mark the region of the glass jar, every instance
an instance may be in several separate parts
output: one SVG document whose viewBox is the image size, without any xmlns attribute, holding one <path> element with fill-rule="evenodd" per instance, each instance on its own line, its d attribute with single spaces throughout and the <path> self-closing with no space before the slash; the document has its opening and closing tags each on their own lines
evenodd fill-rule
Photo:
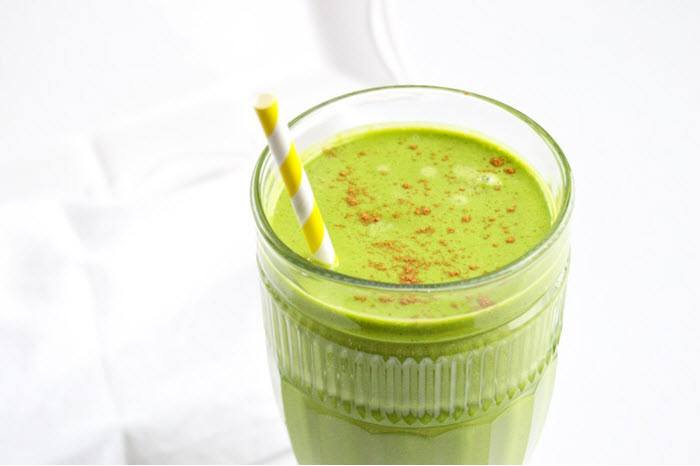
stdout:
<svg viewBox="0 0 700 466">
<path fill-rule="evenodd" d="M 281 188 L 277 167 L 267 148 L 262 152 L 252 179 L 252 205 L 258 232 L 258 265 L 260 270 L 264 320 L 273 378 L 295 454 L 300 463 L 521 463 L 535 442 L 544 421 L 553 384 L 569 260 L 568 228 L 572 205 L 572 181 L 569 165 L 561 149 L 545 130 L 522 113 L 493 99 L 455 89 L 426 86 L 394 86 L 368 89 L 334 98 L 301 114 L 289 124 L 299 152 L 348 130 L 376 125 L 401 124 L 440 126 L 476 132 L 510 150 L 533 168 L 549 191 L 553 222 L 548 236 L 521 258 L 507 266 L 475 278 L 441 284 L 389 284 L 355 278 L 326 269 L 293 252 L 274 233 L 268 219 Z M 414 319 L 380 317 L 367 311 L 370 302 L 390 306 L 408 302 L 429 306 L 447 306 L 456 301 L 473 303 L 470 311 L 456 316 Z"/>
</svg>

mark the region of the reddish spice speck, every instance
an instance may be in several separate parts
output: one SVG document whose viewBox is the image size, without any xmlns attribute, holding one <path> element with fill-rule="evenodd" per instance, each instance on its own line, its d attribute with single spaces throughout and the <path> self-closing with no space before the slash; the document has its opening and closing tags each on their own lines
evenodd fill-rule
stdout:
<svg viewBox="0 0 700 466">
<path fill-rule="evenodd" d="M 511 213 L 515 212 L 516 208 L 516 205 L 515 204 L 513 205 L 512 206 L 507 208 L 507 212 Z"/>
<path fill-rule="evenodd" d="M 471 264 L 468 266 L 470 270 L 474 271 L 479 269 L 479 266 L 476 264 Z"/>
<path fill-rule="evenodd" d="M 406 189 L 410 189 L 411 187 L 411 186 L 408 182 L 404 182 L 402 185 L 403 188 Z"/>
<path fill-rule="evenodd" d="M 345 199 L 347 204 L 350 206 L 354 206 L 358 205 L 359 202 L 356 197 L 352 195 L 348 195 Z"/>
<path fill-rule="evenodd" d="M 460 272 L 458 271 L 448 271 L 448 276 L 452 277 L 456 277 L 460 275 Z"/>
<path fill-rule="evenodd" d="M 417 277 L 415 272 L 410 272 L 408 273 L 402 273 L 399 278 L 400 278 L 400 282 L 406 284 L 416 284 L 420 283 L 419 279 Z"/>
<path fill-rule="evenodd" d="M 506 167 L 503 171 L 507 174 L 511 175 L 515 173 L 516 172 L 515 168 L 511 167 Z"/>
<path fill-rule="evenodd" d="M 447 233 L 451 234 L 455 232 L 455 229 L 451 227 L 448 227 L 447 229 Z"/>
<path fill-rule="evenodd" d="M 384 249 L 395 252 L 401 252 L 402 249 L 400 243 L 394 240 L 386 240 L 384 241 L 380 241 L 372 243 L 373 247 Z"/>
<path fill-rule="evenodd" d="M 478 303 L 481 308 L 485 308 L 490 306 L 493 305 L 493 301 L 489 298 L 485 296 L 479 296 L 477 299 Z"/>
<path fill-rule="evenodd" d="M 384 271 L 386 270 L 386 266 L 385 264 L 380 262 L 368 261 L 368 265 L 372 268 L 379 271 Z"/>
<path fill-rule="evenodd" d="M 515 237 L 513 236 L 509 236 L 506 240 L 507 243 L 514 243 L 515 241 Z"/>
<path fill-rule="evenodd" d="M 400 297 L 399 303 L 402 305 L 414 304 L 414 303 L 418 302 L 418 299 L 412 296 L 406 296 L 401 298 Z"/>
<path fill-rule="evenodd" d="M 421 234 L 430 234 L 434 233 L 435 229 L 431 226 L 427 226 L 427 227 L 420 228 L 415 231 L 416 233 Z"/>
<path fill-rule="evenodd" d="M 495 167 L 499 167 L 503 165 L 505 163 L 505 159 L 501 157 L 494 157 L 489 160 L 490 164 Z"/>
<path fill-rule="evenodd" d="M 346 177 L 348 174 L 348 172 L 344 170 L 342 171 L 340 171 L 339 174 L 340 177 Z"/>
<path fill-rule="evenodd" d="M 366 212 L 364 212 L 360 214 L 360 218 L 361 222 L 365 225 L 369 225 L 369 224 L 378 222 L 379 220 L 379 216 Z"/>
<path fill-rule="evenodd" d="M 427 215 L 431 213 L 431 209 L 427 207 L 423 206 L 424 207 L 417 207 L 414 212 L 415 212 L 416 215 Z"/>
<path fill-rule="evenodd" d="M 461 219 L 462 223 L 467 223 L 471 221 L 471 216 L 469 215 L 463 215 Z"/>
<path fill-rule="evenodd" d="M 409 147 L 409 149 L 414 150 L 416 150 L 418 146 L 416 145 L 418 144 L 410 144 Z"/>
</svg>

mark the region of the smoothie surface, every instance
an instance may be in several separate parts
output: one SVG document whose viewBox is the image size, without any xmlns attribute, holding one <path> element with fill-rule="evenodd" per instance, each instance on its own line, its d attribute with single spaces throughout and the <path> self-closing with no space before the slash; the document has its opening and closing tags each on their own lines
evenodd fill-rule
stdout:
<svg viewBox="0 0 700 466">
<path fill-rule="evenodd" d="M 522 256 L 544 239 L 551 227 L 552 218 L 546 189 L 527 165 L 510 152 L 480 136 L 447 129 L 418 126 L 381 128 L 339 135 L 326 143 L 303 154 L 302 158 L 318 204 L 328 228 L 339 261 L 335 271 L 353 277 L 394 284 L 436 284 L 476 277 L 503 267 Z M 270 219 L 273 230 L 292 250 L 306 258 L 310 255 L 286 192 L 281 190 Z"/>
</svg>

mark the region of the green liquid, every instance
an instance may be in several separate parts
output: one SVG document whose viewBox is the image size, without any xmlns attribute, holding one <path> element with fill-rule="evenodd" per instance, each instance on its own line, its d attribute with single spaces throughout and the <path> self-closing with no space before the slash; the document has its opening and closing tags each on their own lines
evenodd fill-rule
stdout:
<svg viewBox="0 0 700 466">
<path fill-rule="evenodd" d="M 296 457 L 303 463 L 520 463 L 544 419 L 552 387 L 564 292 L 558 280 L 565 278 L 566 256 L 556 255 L 539 266 L 542 273 L 515 283 L 517 298 L 508 298 L 513 290 L 495 289 L 487 296 L 455 291 L 454 299 L 432 298 L 430 293 L 376 292 L 338 293 L 338 288 L 308 279 L 303 292 L 293 290 L 286 278 L 262 263 L 267 332 L 278 367 L 285 419 Z M 344 134 L 303 154 L 305 168 L 339 259 L 336 273 L 391 284 L 437 284 L 477 277 L 511 264 L 539 244 L 552 228 L 552 203 L 547 189 L 525 163 L 501 146 L 475 135 L 431 127 L 388 127 Z M 280 191 L 269 220 L 275 233 L 300 256 L 310 256 L 286 192 Z M 487 320 L 496 315 L 516 320 L 529 306 L 533 306 L 526 321 L 490 328 Z"/>
<path fill-rule="evenodd" d="M 440 283 L 476 277 L 505 266 L 530 250 L 545 237 L 551 227 L 551 215 L 545 192 L 533 172 L 515 156 L 497 145 L 476 136 L 443 129 L 409 127 L 380 129 L 344 137 L 328 145 L 322 150 L 305 154 L 307 161 L 305 168 L 331 236 L 339 261 L 336 271 L 354 277 L 389 283 Z M 277 235 L 298 254 L 308 256 L 306 245 L 286 194 L 282 193 L 276 205 L 271 224 Z"/>
<path fill-rule="evenodd" d="M 283 381 L 281 386 L 286 421 L 295 454 L 299 464 L 517 464 L 523 461 L 530 443 L 537 439 L 547 413 L 557 364 L 555 360 L 546 370 L 537 385 L 502 409 L 493 409 L 491 413 L 469 421 L 446 427 L 406 428 L 395 428 L 376 425 L 343 417 L 300 391 L 291 383 Z"/>
</svg>

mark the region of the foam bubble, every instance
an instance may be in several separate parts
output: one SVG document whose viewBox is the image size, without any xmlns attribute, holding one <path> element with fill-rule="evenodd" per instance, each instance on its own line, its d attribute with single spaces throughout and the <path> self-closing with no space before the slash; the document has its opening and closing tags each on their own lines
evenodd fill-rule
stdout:
<svg viewBox="0 0 700 466">
<path fill-rule="evenodd" d="M 501 186 L 502 184 L 501 180 L 500 179 L 497 175 L 489 173 L 484 173 L 486 174 L 481 174 L 480 180 L 482 184 L 483 185 L 492 187 L 497 186 Z"/>
<path fill-rule="evenodd" d="M 389 173 L 390 169 L 391 168 L 387 165 L 384 164 L 376 166 L 376 170 L 381 174 L 385 174 Z"/>
<path fill-rule="evenodd" d="M 437 168 L 433 166 L 428 165 L 421 168 L 420 172 L 422 176 L 427 178 L 434 177 L 438 172 Z"/>
<path fill-rule="evenodd" d="M 467 195 L 463 194 L 455 194 L 450 197 L 450 201 L 454 204 L 459 206 L 463 206 L 469 202 L 469 198 Z"/>
<path fill-rule="evenodd" d="M 367 231 L 368 235 L 372 237 L 376 237 L 382 235 L 391 230 L 395 228 L 395 224 L 391 222 L 379 221 L 380 222 L 369 224 L 367 227 Z"/>
<path fill-rule="evenodd" d="M 471 183 L 477 184 L 481 174 L 473 168 L 466 165 L 455 165 L 453 168 L 453 173 L 458 177 L 467 181 Z"/>
</svg>

